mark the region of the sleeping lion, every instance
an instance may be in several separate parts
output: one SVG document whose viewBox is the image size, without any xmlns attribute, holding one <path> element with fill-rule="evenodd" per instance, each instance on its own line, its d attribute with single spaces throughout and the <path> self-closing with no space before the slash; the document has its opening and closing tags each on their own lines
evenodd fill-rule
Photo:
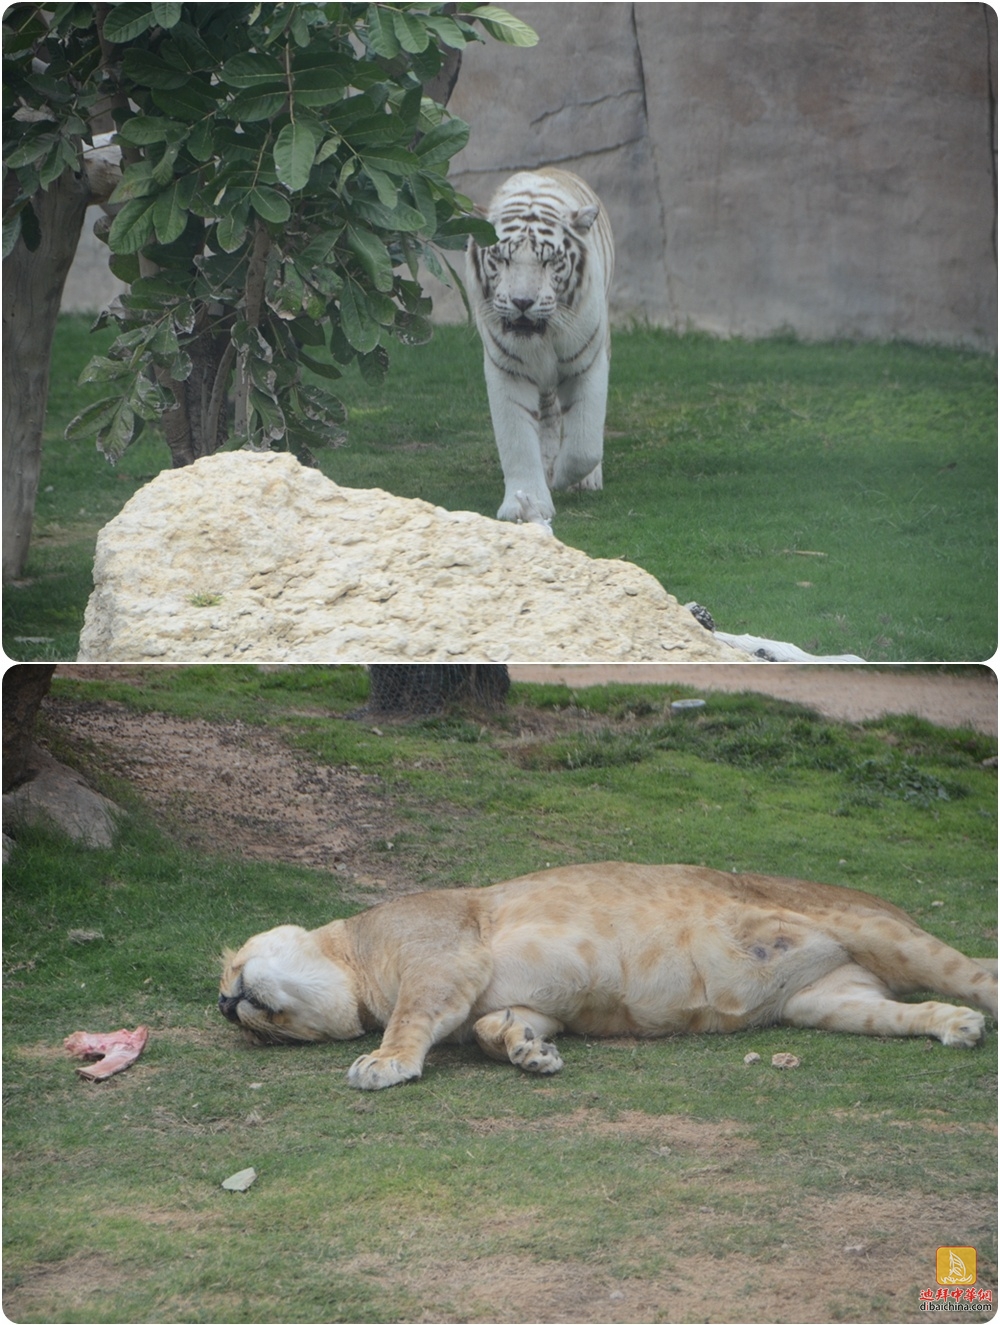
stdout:
<svg viewBox="0 0 1000 1325">
<path fill-rule="evenodd" d="M 419 1078 L 427 1052 L 436 1042 L 474 1038 L 487 1056 L 545 1076 L 559 1071 L 563 1063 L 550 1037 L 564 1031 L 596 1036 L 728 1031 L 779 1024 L 869 1035 L 934 1036 L 949 1046 L 973 1046 L 984 1033 L 982 1012 L 938 1002 L 902 1003 L 894 996 L 926 990 L 973 1003 L 997 1017 L 997 963 L 970 959 L 919 928 L 901 909 L 868 894 L 842 887 L 754 874 L 735 875 L 687 865 L 642 865 L 610 862 L 551 869 L 490 887 L 432 891 L 405 896 L 311 931 L 287 924 L 258 935 L 225 957 L 219 1004 L 222 1014 L 261 1040 L 287 1042 L 351 1039 L 385 1027 L 380 1048 L 357 1059 L 346 1075 L 352 1087 L 375 1090 Z"/>
</svg>

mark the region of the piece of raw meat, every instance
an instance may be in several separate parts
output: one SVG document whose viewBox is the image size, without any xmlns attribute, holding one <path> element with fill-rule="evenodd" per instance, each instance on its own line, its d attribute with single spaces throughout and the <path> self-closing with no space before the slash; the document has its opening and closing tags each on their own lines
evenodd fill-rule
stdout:
<svg viewBox="0 0 1000 1325">
<path fill-rule="evenodd" d="M 138 1026 L 135 1031 L 122 1030 L 104 1034 L 94 1034 L 86 1032 L 77 1032 L 64 1039 L 64 1047 L 69 1054 L 75 1057 L 100 1060 L 89 1066 L 77 1068 L 78 1075 L 89 1081 L 103 1080 L 126 1069 L 141 1053 L 148 1039 L 148 1029 L 144 1026 Z"/>
</svg>

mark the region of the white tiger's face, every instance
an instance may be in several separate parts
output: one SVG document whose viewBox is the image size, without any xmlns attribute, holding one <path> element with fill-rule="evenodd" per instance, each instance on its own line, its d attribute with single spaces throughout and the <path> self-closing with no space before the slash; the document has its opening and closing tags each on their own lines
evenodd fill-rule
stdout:
<svg viewBox="0 0 1000 1325">
<path fill-rule="evenodd" d="M 494 221 L 499 243 L 487 249 L 472 248 L 473 264 L 484 300 L 505 331 L 520 336 L 542 335 L 561 309 L 570 309 L 581 286 L 588 256 L 583 238 L 596 219 L 598 207 L 588 207 L 560 216 L 551 207 L 536 203 L 530 210 L 504 211 Z"/>
</svg>

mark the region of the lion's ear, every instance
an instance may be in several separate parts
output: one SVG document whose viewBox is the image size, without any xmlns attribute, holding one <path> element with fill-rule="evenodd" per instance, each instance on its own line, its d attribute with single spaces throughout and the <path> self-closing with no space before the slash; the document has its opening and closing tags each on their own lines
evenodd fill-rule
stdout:
<svg viewBox="0 0 1000 1325">
<path fill-rule="evenodd" d="M 228 968 L 235 958 L 237 954 L 235 950 L 228 948 L 224 948 L 220 955 L 220 961 L 223 972 Z"/>
</svg>

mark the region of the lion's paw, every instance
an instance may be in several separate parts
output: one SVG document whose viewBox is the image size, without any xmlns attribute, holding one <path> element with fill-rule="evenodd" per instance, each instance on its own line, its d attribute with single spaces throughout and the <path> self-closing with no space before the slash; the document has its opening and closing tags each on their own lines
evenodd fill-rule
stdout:
<svg viewBox="0 0 1000 1325">
<path fill-rule="evenodd" d="M 562 1069 L 563 1061 L 554 1044 L 544 1041 L 536 1036 L 523 1040 L 511 1050 L 509 1056 L 511 1061 L 522 1070 L 540 1075 L 553 1075 Z"/>
<path fill-rule="evenodd" d="M 347 1071 L 347 1083 L 354 1088 L 365 1090 L 376 1090 L 418 1079 L 421 1074 L 419 1067 L 415 1069 L 393 1058 L 383 1059 L 377 1054 L 367 1054 L 359 1057 Z"/>
<path fill-rule="evenodd" d="M 962 1007 L 950 1009 L 940 1036 L 942 1043 L 950 1047 L 974 1047 L 983 1036 L 985 1025 L 985 1018 L 980 1012 Z"/>
</svg>

